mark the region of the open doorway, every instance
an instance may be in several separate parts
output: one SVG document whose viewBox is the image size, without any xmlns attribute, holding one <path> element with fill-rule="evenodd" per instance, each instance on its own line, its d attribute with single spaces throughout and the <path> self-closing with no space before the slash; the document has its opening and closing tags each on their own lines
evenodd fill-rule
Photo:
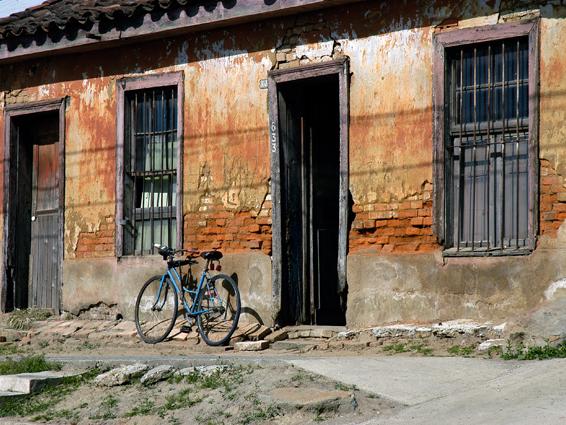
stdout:
<svg viewBox="0 0 566 425">
<path fill-rule="evenodd" d="M 62 170 L 62 133 L 59 103 L 40 108 L 39 113 L 32 107 L 30 111 L 15 110 L 12 114 L 8 113 L 9 136 L 8 177 L 5 187 L 6 200 L 5 235 L 5 268 L 3 309 L 8 311 L 17 308 L 35 307 L 52 309 L 58 313 L 60 306 L 60 291 L 62 248 L 63 179 Z"/>
<path fill-rule="evenodd" d="M 289 80 L 277 84 L 277 100 L 279 155 L 278 197 L 280 201 L 280 234 L 276 235 L 280 240 L 281 321 L 288 324 L 345 325 L 345 281 L 340 272 L 345 260 L 343 225 L 341 215 L 345 207 L 343 200 L 343 146 L 341 142 L 342 128 L 340 96 L 340 76 L 337 72 L 329 74 Z"/>
</svg>

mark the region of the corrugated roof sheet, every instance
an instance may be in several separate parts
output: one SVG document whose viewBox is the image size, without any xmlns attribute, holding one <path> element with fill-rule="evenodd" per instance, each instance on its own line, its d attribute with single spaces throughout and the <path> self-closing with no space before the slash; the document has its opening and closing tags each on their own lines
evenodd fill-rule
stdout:
<svg viewBox="0 0 566 425">
<path fill-rule="evenodd" d="M 138 13 L 150 13 L 160 9 L 165 10 L 178 6 L 184 6 L 190 3 L 194 3 L 194 0 L 48 0 L 39 5 L 0 19 L 0 39 L 5 38 L 16 37 L 35 34 L 39 31 L 48 32 L 54 29 L 64 30 L 68 25 L 85 25 L 105 19 L 112 20 L 131 17 Z"/>
</svg>

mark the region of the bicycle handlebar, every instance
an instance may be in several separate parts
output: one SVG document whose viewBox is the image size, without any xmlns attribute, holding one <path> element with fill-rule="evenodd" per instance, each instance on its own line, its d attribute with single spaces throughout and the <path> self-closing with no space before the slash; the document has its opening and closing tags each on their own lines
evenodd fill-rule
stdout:
<svg viewBox="0 0 566 425">
<path fill-rule="evenodd" d="M 187 252 L 187 253 L 191 253 L 193 254 L 199 252 L 195 250 L 177 249 L 169 248 L 169 247 L 165 245 L 161 245 L 156 243 L 154 246 L 158 251 L 158 254 L 162 256 L 164 260 L 172 259 L 176 254 Z"/>
</svg>

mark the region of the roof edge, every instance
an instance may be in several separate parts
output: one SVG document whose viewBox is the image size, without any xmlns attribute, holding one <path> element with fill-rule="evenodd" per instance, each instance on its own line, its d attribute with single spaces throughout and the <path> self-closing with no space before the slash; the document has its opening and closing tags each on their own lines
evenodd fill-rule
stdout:
<svg viewBox="0 0 566 425">
<path fill-rule="evenodd" d="M 182 10 L 178 17 L 172 18 L 166 13 L 154 22 L 150 14 L 146 14 L 142 24 L 137 27 L 132 27 L 122 30 L 115 29 L 102 33 L 94 29 L 90 31 L 78 30 L 72 39 L 64 37 L 55 41 L 48 37 L 42 40 L 35 37 L 27 44 L 10 48 L 9 43 L 4 40 L 0 42 L 0 65 L 22 61 L 34 58 L 102 49 L 124 44 L 131 43 L 172 36 L 184 33 L 224 27 L 276 17 L 323 9 L 349 3 L 359 2 L 364 0 L 286 0 L 282 2 L 273 2 L 250 0 L 240 0 L 239 4 L 227 9 L 220 1 L 215 9 L 209 10 L 201 7 L 195 15 L 189 16 Z"/>
</svg>

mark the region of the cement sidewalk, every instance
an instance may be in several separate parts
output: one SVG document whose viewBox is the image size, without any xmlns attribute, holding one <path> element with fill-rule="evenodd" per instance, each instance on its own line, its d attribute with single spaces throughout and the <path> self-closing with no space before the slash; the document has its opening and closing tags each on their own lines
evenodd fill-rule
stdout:
<svg viewBox="0 0 566 425">
<path fill-rule="evenodd" d="M 393 357 L 349 357 L 343 358 L 305 359 L 289 360 L 293 365 L 327 377 L 402 403 L 408 407 L 402 409 L 392 418 L 378 418 L 361 423 L 365 425 L 429 424 L 438 425 L 501 425 L 566 424 L 566 359 L 559 359 L 543 361 L 517 362 L 459 358 Z"/>
</svg>

